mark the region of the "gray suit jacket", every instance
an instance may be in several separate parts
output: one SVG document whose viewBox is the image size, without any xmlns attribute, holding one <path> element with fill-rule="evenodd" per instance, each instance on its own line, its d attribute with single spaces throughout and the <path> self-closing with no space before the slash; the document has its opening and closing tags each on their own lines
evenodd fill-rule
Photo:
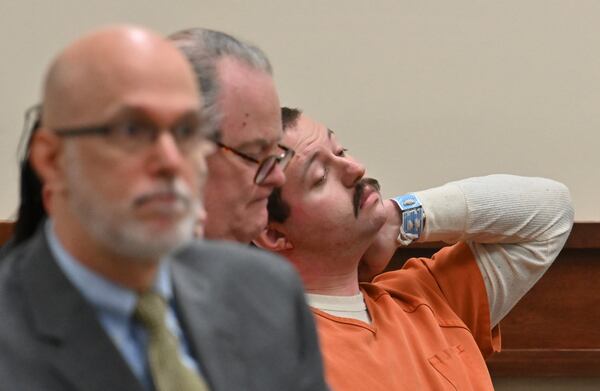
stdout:
<svg viewBox="0 0 600 391">
<path fill-rule="evenodd" d="M 195 355 L 213 391 L 254 390 L 258 391 L 317 390 L 327 389 L 323 379 L 322 366 L 312 316 L 305 303 L 301 283 L 289 265 L 274 256 L 240 246 L 203 243 L 198 242 L 174 255 L 172 273 L 178 316 Z M 0 390 L 30 390 L 141 391 L 142 387 L 97 319 L 94 311 L 67 279 L 51 255 L 44 235 L 40 231 L 32 240 L 12 250 L 0 264 Z"/>
</svg>

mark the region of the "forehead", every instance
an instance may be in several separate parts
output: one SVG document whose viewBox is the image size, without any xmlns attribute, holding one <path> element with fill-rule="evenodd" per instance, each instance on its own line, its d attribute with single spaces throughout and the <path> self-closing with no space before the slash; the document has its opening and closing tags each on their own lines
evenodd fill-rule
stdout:
<svg viewBox="0 0 600 391">
<path fill-rule="evenodd" d="M 270 75 L 262 71 L 254 69 L 238 60 L 227 57 L 218 60 L 217 66 L 220 88 L 218 100 L 218 104 L 222 114 L 221 129 L 223 140 L 226 144 L 238 145 L 249 142 L 262 140 L 264 143 L 271 144 L 279 141 L 282 135 L 281 116 L 278 96 L 273 79 Z"/>
<path fill-rule="evenodd" d="M 325 153 L 331 150 L 332 146 L 336 143 L 335 136 L 332 131 L 325 126 L 302 114 L 294 126 L 289 128 L 284 132 L 283 143 L 295 150 L 296 153 L 290 165 L 286 170 L 286 175 L 291 176 L 300 175 L 306 165 L 312 160 L 319 156 L 320 153 Z"/>
<path fill-rule="evenodd" d="M 298 119 L 295 125 L 287 129 L 284 134 L 283 142 L 295 150 L 298 158 L 304 158 L 310 155 L 315 150 L 321 148 L 329 148 L 334 137 L 333 132 L 324 125 L 315 121 L 306 115 L 302 114 Z"/>
<path fill-rule="evenodd" d="M 70 74 L 58 82 L 58 87 L 51 97 L 54 101 L 59 100 L 59 111 L 63 114 L 63 121 L 88 123 L 109 120 L 116 113 L 127 107 L 136 107 L 158 120 L 179 112 L 199 109 L 202 103 L 193 73 L 188 63 L 178 52 L 158 49 L 154 50 L 139 50 L 132 56 L 116 56 L 121 52 L 116 49 L 101 61 L 93 56 L 84 58 L 76 57 L 63 67 Z"/>
<path fill-rule="evenodd" d="M 150 116 L 191 110 L 200 108 L 202 101 L 193 77 L 188 75 L 185 68 L 166 63 L 156 66 L 145 63 L 131 69 L 125 70 L 107 86 L 112 93 L 112 104 L 121 107 L 137 107 Z"/>
</svg>

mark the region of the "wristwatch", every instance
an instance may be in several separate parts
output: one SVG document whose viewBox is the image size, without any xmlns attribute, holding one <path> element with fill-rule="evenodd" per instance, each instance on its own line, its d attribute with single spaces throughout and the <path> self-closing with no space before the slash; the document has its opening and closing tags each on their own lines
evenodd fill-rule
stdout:
<svg viewBox="0 0 600 391">
<path fill-rule="evenodd" d="M 421 203 L 417 197 L 412 193 L 391 198 L 397 204 L 400 209 L 402 217 L 402 222 L 399 235 L 397 241 L 400 245 L 407 246 L 413 241 L 418 240 L 424 228 L 425 222 L 425 214 Z"/>
</svg>

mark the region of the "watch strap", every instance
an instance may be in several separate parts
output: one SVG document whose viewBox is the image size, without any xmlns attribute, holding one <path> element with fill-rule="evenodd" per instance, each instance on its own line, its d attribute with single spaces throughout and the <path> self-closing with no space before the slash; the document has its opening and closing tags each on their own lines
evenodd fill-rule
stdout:
<svg viewBox="0 0 600 391">
<path fill-rule="evenodd" d="M 408 245 L 412 242 L 419 239 L 424 228 L 425 220 L 425 214 L 421 202 L 414 194 L 411 193 L 391 198 L 398 206 L 401 212 L 402 218 L 402 223 L 400 229 L 400 233 L 397 239 L 398 243 L 404 246 Z"/>
</svg>

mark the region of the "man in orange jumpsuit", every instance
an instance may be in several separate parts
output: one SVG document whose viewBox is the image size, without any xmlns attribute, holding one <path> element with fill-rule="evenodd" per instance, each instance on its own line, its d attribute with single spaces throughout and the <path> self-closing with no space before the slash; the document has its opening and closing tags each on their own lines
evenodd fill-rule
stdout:
<svg viewBox="0 0 600 391">
<path fill-rule="evenodd" d="M 285 133 L 283 142 L 297 152 L 286 170 L 287 182 L 271 196 L 269 203 L 269 225 L 256 242 L 259 246 L 278 252 L 294 264 L 301 276 L 317 323 L 328 381 L 333 390 L 493 390 L 484 357 L 500 349 L 498 323 L 549 267 L 564 244 L 572 226 L 573 212 L 569 192 L 564 185 L 548 179 L 498 175 L 463 180 L 382 201 L 377 181 L 364 177 L 365 167 L 348 155 L 333 131 L 296 110 L 283 108 L 282 116 Z M 453 244 L 428 259 L 410 259 L 402 269 L 373 276 L 381 272 L 397 247 L 413 241 L 442 241 Z M 400 175 L 416 175 L 416 165 L 409 164 L 398 169 Z"/>
</svg>

